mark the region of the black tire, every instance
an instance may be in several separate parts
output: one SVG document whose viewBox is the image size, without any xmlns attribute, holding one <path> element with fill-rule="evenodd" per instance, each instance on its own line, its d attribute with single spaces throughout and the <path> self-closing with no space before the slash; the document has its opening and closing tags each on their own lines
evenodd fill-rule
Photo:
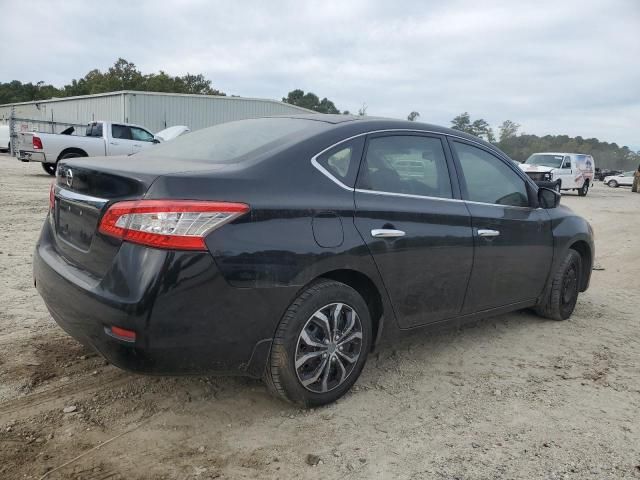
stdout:
<svg viewBox="0 0 640 480">
<path fill-rule="evenodd" d="M 543 317 L 555 320 L 565 320 L 569 318 L 575 309 L 579 292 L 582 266 L 582 259 L 578 252 L 571 249 L 553 276 L 551 288 L 545 301 L 536 307 L 536 313 Z"/>
<path fill-rule="evenodd" d="M 263 376 L 263 380 L 274 395 L 289 402 L 306 407 L 318 406 L 333 402 L 345 394 L 357 380 L 364 366 L 372 341 L 372 333 L 370 313 L 366 303 L 357 291 L 343 283 L 323 279 L 313 283 L 301 293 L 286 311 L 277 329 L 273 342 L 268 363 Z M 337 342 L 331 344 L 333 349 L 325 361 L 318 356 L 308 363 L 318 362 L 318 369 L 305 363 L 299 365 L 298 370 L 310 369 L 312 378 L 314 372 L 326 371 L 333 372 L 336 385 L 326 391 L 321 392 L 313 391 L 303 385 L 296 368 L 296 360 L 300 347 L 303 330 L 309 327 L 318 312 L 337 304 L 350 308 L 357 316 L 352 318 L 359 319 L 361 338 L 357 356 L 351 364 L 338 358 L 334 361 L 340 364 L 344 375 L 344 365 L 351 369 L 343 380 L 337 379 L 338 367 L 333 365 L 334 356 L 344 355 L 336 351 Z M 342 322 L 343 327 L 347 321 L 344 315 Z M 323 329 L 318 329 L 320 336 L 324 333 Z M 323 350 L 313 350 L 309 353 L 321 352 Z M 321 365 L 328 365 L 327 370 Z M 338 327 L 334 331 L 340 333 Z M 327 373 L 328 378 L 332 373 Z"/>
<path fill-rule="evenodd" d="M 582 186 L 579 190 L 578 188 L 578 195 L 582 197 L 586 196 L 588 192 L 589 188 L 589 181 L 587 180 L 586 179 Z"/>
<path fill-rule="evenodd" d="M 42 167 L 45 172 L 52 176 L 55 176 L 57 167 L 57 163 L 54 164 L 50 163 L 42 163 Z"/>
<path fill-rule="evenodd" d="M 557 181 L 555 185 L 554 184 L 554 189 L 557 193 L 561 193 L 561 181 Z"/>
<path fill-rule="evenodd" d="M 49 163 L 43 163 L 42 166 L 45 171 L 46 172 L 55 177 L 58 162 L 61 160 L 72 158 L 86 157 L 87 155 L 80 152 L 69 152 L 59 157 L 55 164 Z"/>
<path fill-rule="evenodd" d="M 619 185 L 617 181 L 615 180 L 611 180 L 606 184 L 610 187 L 613 188 L 617 188 Z"/>
</svg>

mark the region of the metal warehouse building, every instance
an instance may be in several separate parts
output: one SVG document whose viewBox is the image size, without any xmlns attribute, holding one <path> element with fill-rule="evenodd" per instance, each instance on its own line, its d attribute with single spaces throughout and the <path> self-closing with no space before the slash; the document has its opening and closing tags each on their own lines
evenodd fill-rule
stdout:
<svg viewBox="0 0 640 480">
<path fill-rule="evenodd" d="M 100 120 L 133 123 L 146 127 L 154 133 L 172 125 L 185 125 L 195 130 L 221 123 L 242 119 L 264 116 L 310 113 L 307 109 L 273 100 L 235 97 L 131 91 L 121 91 L 109 93 L 0 105 L 0 124 L 8 123 L 12 112 L 16 118 L 34 120 L 28 125 L 21 123 L 21 129 L 61 132 L 65 124 L 85 124 L 94 120 Z M 55 126 L 48 123 L 55 122 Z"/>
</svg>

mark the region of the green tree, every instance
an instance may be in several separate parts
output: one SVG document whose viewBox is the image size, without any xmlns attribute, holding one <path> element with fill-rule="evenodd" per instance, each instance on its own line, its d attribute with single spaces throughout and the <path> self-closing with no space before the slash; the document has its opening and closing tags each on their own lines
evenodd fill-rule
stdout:
<svg viewBox="0 0 640 480">
<path fill-rule="evenodd" d="M 506 140 L 517 135 L 520 125 L 510 120 L 506 120 L 499 126 L 499 141 L 501 142 Z"/>
<path fill-rule="evenodd" d="M 332 101 L 328 100 L 325 96 L 321 101 L 318 96 L 311 92 L 306 93 L 300 89 L 296 89 L 289 92 L 287 96 L 282 98 L 283 102 L 318 112 L 328 114 L 339 114 L 340 112 Z"/>
<path fill-rule="evenodd" d="M 407 116 L 407 120 L 411 121 L 415 121 L 420 117 L 420 113 L 416 111 L 413 111 Z"/>
<path fill-rule="evenodd" d="M 482 138 L 489 142 L 495 142 L 495 137 L 493 131 L 488 123 L 483 119 L 477 119 L 472 122 L 468 112 L 464 112 L 454 118 L 451 122 L 451 128 Z"/>
<path fill-rule="evenodd" d="M 468 112 L 464 112 L 454 118 L 451 122 L 451 128 L 468 133 L 473 134 L 472 125 L 471 126 L 470 116 Z"/>
<path fill-rule="evenodd" d="M 64 97 L 102 93 L 124 90 L 149 91 L 214 95 L 225 95 L 224 93 L 212 87 L 211 80 L 206 79 L 202 74 L 188 74 L 181 76 L 171 76 L 162 71 L 158 73 L 144 74 L 132 63 L 120 57 L 107 71 L 103 72 L 98 69 L 93 69 L 80 79 L 73 79 L 60 89 L 40 82 L 34 85 L 30 83 L 24 84 L 16 80 L 8 83 L 0 83 L 0 104 L 47 99 L 57 97 Z"/>
</svg>

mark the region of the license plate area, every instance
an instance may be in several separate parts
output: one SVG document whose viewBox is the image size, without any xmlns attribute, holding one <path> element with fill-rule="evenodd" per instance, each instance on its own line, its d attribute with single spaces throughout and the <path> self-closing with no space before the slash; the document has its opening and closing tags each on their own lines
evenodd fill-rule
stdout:
<svg viewBox="0 0 640 480">
<path fill-rule="evenodd" d="M 84 204 L 72 201 L 62 199 L 58 199 L 56 203 L 56 230 L 58 237 L 75 247 L 83 251 L 89 251 L 92 240 L 95 234 L 99 213 L 94 207 Z"/>
</svg>

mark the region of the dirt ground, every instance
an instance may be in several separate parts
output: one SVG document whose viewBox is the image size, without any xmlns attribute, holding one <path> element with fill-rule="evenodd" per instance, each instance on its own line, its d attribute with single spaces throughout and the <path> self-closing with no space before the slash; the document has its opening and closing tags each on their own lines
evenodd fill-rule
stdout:
<svg viewBox="0 0 640 480">
<path fill-rule="evenodd" d="M 313 410 L 301 411 L 271 397 L 259 381 L 240 378 L 166 378 L 138 376 L 116 369 L 66 335 L 52 320 L 32 284 L 31 265 L 33 248 L 46 213 L 50 179 L 37 164 L 23 164 L 8 156 L 0 156 L 0 479 L 152 479 L 269 478 L 530 479 L 640 478 L 640 195 L 597 184 L 585 199 L 566 193 L 561 201 L 586 217 L 596 230 L 597 257 L 590 290 L 581 296 L 574 316 L 567 322 L 546 321 L 526 311 L 500 316 L 457 330 L 435 333 L 419 332 L 373 353 L 353 391 L 334 405 Z"/>
</svg>

